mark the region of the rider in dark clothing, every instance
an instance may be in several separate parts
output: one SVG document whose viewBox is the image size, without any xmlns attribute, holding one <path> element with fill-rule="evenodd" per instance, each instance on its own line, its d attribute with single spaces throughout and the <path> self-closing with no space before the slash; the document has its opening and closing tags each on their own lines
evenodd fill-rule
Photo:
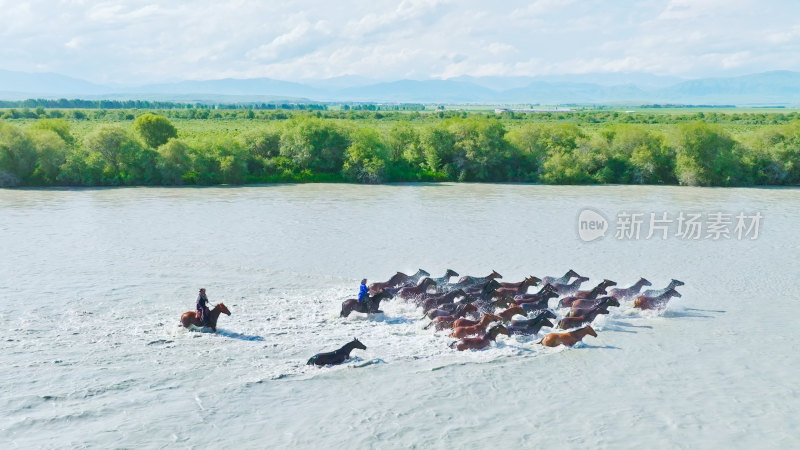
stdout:
<svg viewBox="0 0 800 450">
<path fill-rule="evenodd" d="M 372 307 L 372 302 L 369 295 L 369 290 L 366 285 L 367 279 L 362 279 L 361 284 L 359 290 L 358 298 L 358 302 L 365 303 L 366 311 L 371 311 Z"/>
<path fill-rule="evenodd" d="M 208 326 L 208 322 L 210 317 L 210 311 L 207 305 L 209 301 L 206 295 L 206 292 L 204 288 L 201 288 L 198 295 L 196 309 L 197 309 L 197 313 L 201 320 L 204 326 Z"/>
</svg>

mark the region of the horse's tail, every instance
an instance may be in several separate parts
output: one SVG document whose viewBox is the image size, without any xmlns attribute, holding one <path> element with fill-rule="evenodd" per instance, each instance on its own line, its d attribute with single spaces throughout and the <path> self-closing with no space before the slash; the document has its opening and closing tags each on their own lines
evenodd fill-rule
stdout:
<svg viewBox="0 0 800 450">
<path fill-rule="evenodd" d="M 434 323 L 434 321 L 432 320 L 422 329 L 426 329 L 426 330 L 430 328 Z"/>
<path fill-rule="evenodd" d="M 544 338 L 543 338 L 538 341 L 534 343 L 536 344 L 542 344 L 542 343 L 544 339 Z"/>
<path fill-rule="evenodd" d="M 456 341 L 458 340 L 452 342 L 448 345 L 449 347 L 454 349 L 457 344 L 459 341 Z"/>
<path fill-rule="evenodd" d="M 314 365 L 316 360 L 316 356 L 313 356 L 308 360 L 307 365 Z"/>
</svg>

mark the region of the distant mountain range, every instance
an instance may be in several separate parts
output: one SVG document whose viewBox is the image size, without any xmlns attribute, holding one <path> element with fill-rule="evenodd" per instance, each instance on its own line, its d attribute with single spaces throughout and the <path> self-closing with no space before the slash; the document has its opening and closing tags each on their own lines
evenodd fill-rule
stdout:
<svg viewBox="0 0 800 450">
<path fill-rule="evenodd" d="M 15 100 L 34 98 L 132 99 L 219 103 L 278 102 L 359 102 L 519 104 L 635 104 L 658 103 L 695 104 L 757 104 L 800 105 L 800 72 L 776 71 L 726 78 L 706 78 L 690 80 L 636 73 L 572 75 L 537 77 L 463 77 L 442 80 L 404 80 L 381 82 L 358 76 L 347 76 L 321 80 L 282 81 L 268 78 L 202 80 L 132 86 L 106 86 L 54 73 L 28 73 L 0 70 L 0 100 Z"/>
</svg>

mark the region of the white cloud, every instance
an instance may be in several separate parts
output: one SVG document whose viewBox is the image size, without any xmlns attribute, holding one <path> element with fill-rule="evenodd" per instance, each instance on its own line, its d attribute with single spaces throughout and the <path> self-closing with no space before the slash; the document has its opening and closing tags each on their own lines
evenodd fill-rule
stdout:
<svg viewBox="0 0 800 450">
<path fill-rule="evenodd" d="M 267 77 L 283 79 L 320 78 L 351 74 L 385 79 L 497 75 L 525 75 L 636 71 L 685 76 L 699 76 L 781 69 L 800 70 L 800 30 L 795 19 L 800 11 L 800 2 L 785 0 L 758 3 L 753 0 L 533 0 L 512 0 L 489 4 L 479 0 L 342 0 L 338 2 L 299 0 L 292 2 L 247 0 L 175 0 L 168 3 L 144 0 L 64 1 L 29 0 L 25 2 L 0 0 L 0 69 L 31 71 L 49 70 L 100 82 L 140 83 L 158 81 L 231 77 Z"/>
</svg>

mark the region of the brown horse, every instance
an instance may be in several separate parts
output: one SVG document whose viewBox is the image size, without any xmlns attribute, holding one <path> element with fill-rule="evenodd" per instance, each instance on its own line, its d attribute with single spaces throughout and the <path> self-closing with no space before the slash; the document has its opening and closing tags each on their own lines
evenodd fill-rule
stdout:
<svg viewBox="0 0 800 450">
<path fill-rule="evenodd" d="M 509 335 L 507 328 L 502 325 L 496 325 L 489 330 L 483 337 L 475 338 L 464 338 L 459 341 L 454 341 L 449 347 L 462 351 L 468 349 L 482 349 L 488 346 L 491 342 L 495 340 L 498 334 L 503 334 L 507 336 Z"/>
<path fill-rule="evenodd" d="M 621 288 L 609 289 L 608 294 L 620 300 L 627 300 L 633 297 L 638 295 L 642 287 L 646 286 L 650 286 L 653 284 L 644 278 L 640 278 L 636 283 L 627 288 Z"/>
<path fill-rule="evenodd" d="M 379 292 L 386 288 L 394 287 L 400 285 L 412 285 L 417 283 L 422 277 L 431 275 L 429 273 L 419 268 L 416 273 L 412 275 L 407 275 L 401 272 L 398 272 L 385 282 L 379 282 L 373 283 L 369 286 L 369 290 L 374 293 Z"/>
<path fill-rule="evenodd" d="M 230 317 L 231 313 L 223 303 L 219 303 L 210 311 L 209 320 L 209 326 L 215 333 L 218 319 L 222 312 Z M 181 323 L 183 327 L 188 328 L 192 326 L 199 328 L 203 328 L 203 324 L 198 314 L 194 311 L 186 311 L 181 317 Z"/>
<path fill-rule="evenodd" d="M 580 299 L 593 299 L 602 294 L 606 294 L 606 289 L 611 286 L 615 286 L 617 283 L 610 280 L 605 279 L 592 289 L 583 291 L 578 291 L 573 294 L 573 297 Z"/>
<path fill-rule="evenodd" d="M 533 276 L 525 278 L 522 282 L 516 283 L 500 283 L 501 287 L 496 290 L 496 292 L 501 293 L 508 293 L 512 295 L 522 295 L 527 293 L 529 287 L 538 285 L 541 280 Z"/>
<path fill-rule="evenodd" d="M 526 315 L 522 307 L 518 305 L 514 305 L 503 311 L 498 314 L 504 321 L 509 321 L 513 316 L 518 315 Z"/>
<path fill-rule="evenodd" d="M 583 339 L 587 334 L 596 337 L 598 336 L 591 326 L 586 326 L 584 328 L 568 332 L 554 333 L 547 334 L 541 341 L 537 342 L 549 347 L 556 347 L 560 345 L 572 346 Z"/>
<path fill-rule="evenodd" d="M 494 319 L 499 316 L 485 314 L 478 323 L 474 325 L 454 327 L 451 336 L 457 338 L 461 338 L 473 335 L 485 333 L 487 325 L 500 320 Z"/>
<path fill-rule="evenodd" d="M 558 328 L 565 329 L 575 328 L 591 322 L 600 314 L 609 314 L 609 310 L 604 307 L 595 307 L 581 316 L 569 317 L 562 318 L 557 324 Z"/>
<path fill-rule="evenodd" d="M 406 287 L 401 288 L 397 293 L 398 296 L 405 299 L 410 299 L 415 297 L 426 293 L 429 287 L 436 285 L 435 281 L 429 278 L 423 278 L 416 286 Z"/>
<path fill-rule="evenodd" d="M 604 297 L 594 300 L 579 300 L 572 303 L 571 309 L 566 317 L 572 317 L 581 316 L 592 309 L 599 306 L 606 308 L 613 306 L 619 307 L 621 305 L 615 297 L 609 296 L 608 297 Z"/>
<path fill-rule="evenodd" d="M 472 326 L 476 325 L 480 323 L 480 321 L 473 320 L 464 318 L 459 318 L 452 324 L 452 328 L 467 326 Z M 495 321 L 501 321 L 502 319 L 501 317 L 494 314 L 485 314 L 480 320 L 484 320 L 484 318 L 488 317 Z"/>
<path fill-rule="evenodd" d="M 649 297 L 642 295 L 636 298 L 634 302 L 634 307 L 642 309 L 662 309 L 666 308 L 668 301 L 673 297 L 681 297 L 681 294 L 674 289 L 670 289 L 660 295 L 655 297 Z"/>
</svg>

